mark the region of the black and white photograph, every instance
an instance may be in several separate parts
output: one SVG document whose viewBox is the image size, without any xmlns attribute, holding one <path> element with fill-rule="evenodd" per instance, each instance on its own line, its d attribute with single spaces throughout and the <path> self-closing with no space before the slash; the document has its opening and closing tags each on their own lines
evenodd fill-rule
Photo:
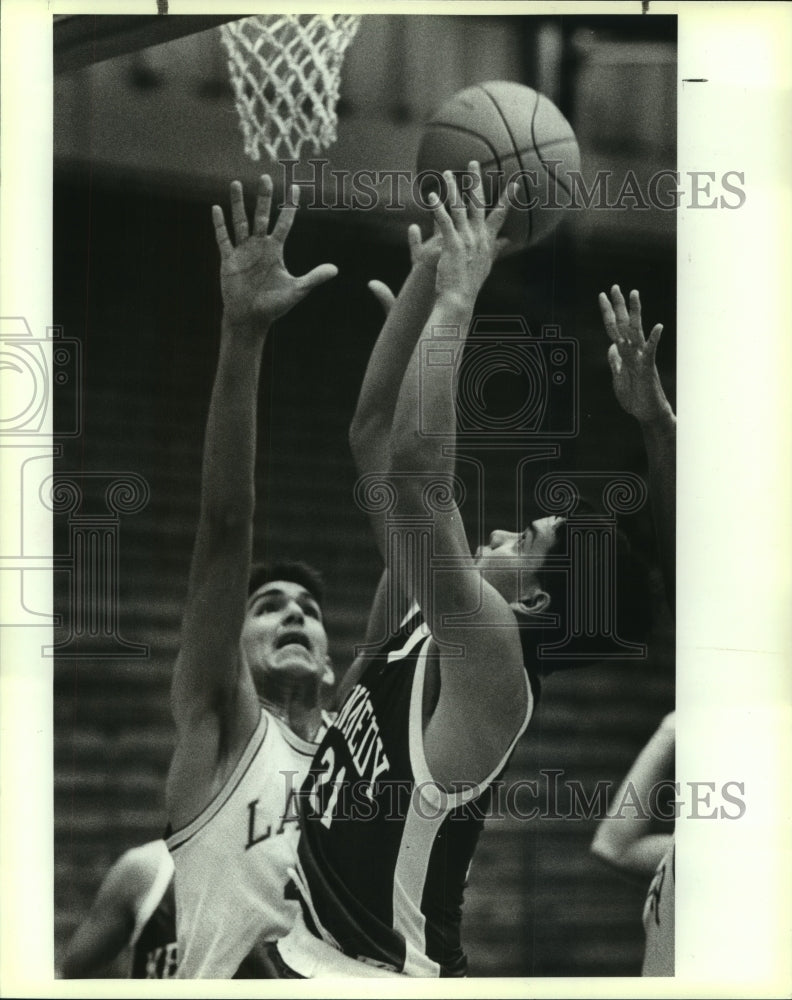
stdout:
<svg viewBox="0 0 792 1000">
<path fill-rule="evenodd" d="M 2 423 L 3 879 L 4 993 L 82 996 L 93 978 L 119 996 L 125 979 L 205 979 L 193 995 L 284 995 L 285 987 L 229 985 L 235 979 L 317 979 L 362 994 L 373 977 L 395 994 L 456 995 L 462 984 L 431 987 L 430 979 L 474 979 L 488 995 L 787 996 L 790 988 L 789 718 L 789 454 L 788 233 L 789 10 L 781 4 L 742 5 L 646 3 L 319 5 L 270 11 L 166 0 L 97 4 L 11 0 L 3 14 Z M 24 51 L 42 74 L 19 72 Z"/>
</svg>

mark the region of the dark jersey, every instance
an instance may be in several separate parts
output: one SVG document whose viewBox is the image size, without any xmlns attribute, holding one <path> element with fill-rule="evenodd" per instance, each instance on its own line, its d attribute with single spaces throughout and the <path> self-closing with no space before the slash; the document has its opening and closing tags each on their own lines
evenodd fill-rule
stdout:
<svg viewBox="0 0 792 1000">
<path fill-rule="evenodd" d="M 673 976 L 675 960 L 674 922 L 675 912 L 675 861 L 674 842 L 673 839 L 658 866 L 649 888 L 644 907 L 643 922 L 646 935 L 646 945 L 642 972 L 642 976 Z"/>
<path fill-rule="evenodd" d="M 172 878 L 161 899 L 140 931 L 132 947 L 132 961 L 130 977 L 138 979 L 152 978 L 159 979 L 175 978 L 178 963 L 177 954 L 175 912 L 175 900 Z"/>
<path fill-rule="evenodd" d="M 354 960 L 394 972 L 417 976 L 464 976 L 467 966 L 460 939 L 461 910 L 467 874 L 488 807 L 492 781 L 505 765 L 511 746 L 499 766 L 482 784 L 470 784 L 448 793 L 433 781 L 424 757 L 422 704 L 427 652 L 431 637 L 417 609 L 367 666 L 320 745 L 300 796 L 302 836 L 299 843 L 297 881 L 303 899 L 305 922 L 313 934 Z"/>
</svg>

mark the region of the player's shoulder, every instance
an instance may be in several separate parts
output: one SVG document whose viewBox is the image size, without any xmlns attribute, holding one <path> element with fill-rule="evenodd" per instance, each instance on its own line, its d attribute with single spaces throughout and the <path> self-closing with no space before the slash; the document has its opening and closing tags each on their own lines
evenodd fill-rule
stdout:
<svg viewBox="0 0 792 1000">
<path fill-rule="evenodd" d="M 454 742 L 461 725 L 473 727 L 478 736 L 469 743 L 474 749 L 470 762 L 471 773 L 488 774 L 503 757 L 504 747 L 513 743 L 526 726 L 533 708 L 534 696 L 526 671 L 519 625 L 515 611 L 490 584 L 482 580 L 480 611 L 475 617 L 445 630 L 441 642 L 435 634 L 427 649 L 428 682 L 435 685 L 437 695 L 428 698 L 425 687 L 425 703 L 433 702 L 434 706 L 425 724 L 425 743 L 438 748 L 436 756 L 446 760 L 448 745 Z M 478 767 L 477 755 L 483 763 L 489 759 L 493 765 Z M 451 761 L 448 771 L 452 771 L 455 762 Z"/>
<path fill-rule="evenodd" d="M 130 877 L 142 881 L 152 881 L 162 869 L 167 867 L 172 868 L 172 859 L 164 839 L 159 838 L 127 850 L 120 860 Z"/>
<path fill-rule="evenodd" d="M 443 659 L 443 644 L 462 645 L 465 651 L 465 658 L 473 657 L 478 662 L 491 662 L 504 665 L 504 658 L 522 666 L 523 659 L 518 616 L 517 612 L 489 582 L 480 577 L 479 607 L 473 615 L 466 616 L 460 624 L 454 622 L 434 623 L 433 638 Z"/>
<path fill-rule="evenodd" d="M 274 752 L 278 752 L 299 758 L 304 757 L 311 760 L 326 730 L 332 723 L 333 717 L 322 711 L 319 728 L 313 739 L 308 739 L 295 732 L 285 720 L 264 709 L 267 718 L 269 741 L 265 749 L 269 755 Z"/>
<path fill-rule="evenodd" d="M 101 892 L 104 898 L 122 901 L 133 908 L 150 891 L 152 886 L 167 873 L 169 877 L 173 871 L 173 863 L 164 840 L 158 839 L 129 849 L 120 856 L 109 871 L 101 887 Z"/>
</svg>

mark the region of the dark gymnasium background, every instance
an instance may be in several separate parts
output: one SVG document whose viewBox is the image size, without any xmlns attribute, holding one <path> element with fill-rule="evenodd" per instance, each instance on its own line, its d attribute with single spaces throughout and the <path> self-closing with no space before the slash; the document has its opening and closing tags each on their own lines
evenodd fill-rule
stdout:
<svg viewBox="0 0 792 1000">
<path fill-rule="evenodd" d="M 56 27 L 54 246 L 54 319 L 79 347 L 79 376 L 56 388 L 57 475 L 80 482 L 84 500 L 55 514 L 55 548 L 65 567 L 54 575 L 60 649 L 55 671 L 55 962 L 110 864 L 124 849 L 160 835 L 164 827 L 164 780 L 174 737 L 167 699 L 197 511 L 202 437 L 217 353 L 221 302 L 209 206 L 227 203 L 227 183 L 237 176 L 251 186 L 262 168 L 245 159 L 216 29 L 81 67 L 85 54 L 59 61 Z M 570 806 L 567 782 L 579 781 L 589 793 L 601 779 L 618 783 L 674 699 L 673 630 L 659 595 L 649 659 L 574 670 L 547 680 L 539 709 L 517 749 L 507 780 L 539 779 L 542 768 L 564 771 L 540 818 L 503 817 L 489 821 L 474 862 L 462 921 L 472 976 L 636 975 L 641 967 L 643 884 L 623 881 L 588 855 L 596 821 L 565 818 Z M 449 94 L 479 80 L 506 78 L 528 83 L 553 98 L 577 131 L 587 181 L 600 169 L 612 169 L 616 193 L 629 167 L 642 184 L 657 170 L 676 168 L 676 20 L 664 17 L 446 17 L 369 15 L 350 49 L 344 73 L 338 143 L 327 153 L 333 169 L 412 169 L 422 123 Z M 287 260 L 295 274 L 332 260 L 341 274 L 275 327 L 265 354 L 259 420 L 257 556 L 307 558 L 323 570 L 327 583 L 326 615 L 336 669 L 343 671 L 362 632 L 380 566 L 364 516 L 355 506 L 346 431 L 381 314 L 365 283 L 378 277 L 397 289 L 408 268 L 405 213 L 302 208 L 290 238 Z M 668 395 L 675 401 L 675 213 L 625 201 L 625 207 L 572 212 L 550 240 L 498 264 L 486 286 L 481 312 L 522 315 L 535 333 L 548 323 L 580 342 L 579 434 L 563 443 L 555 470 L 644 471 L 640 433 L 614 402 L 596 296 L 614 282 L 641 289 L 646 324 L 665 323 L 658 364 Z M 487 529 L 515 526 L 513 482 L 504 461 L 488 456 Z M 625 519 L 625 528 L 654 565 L 656 557 L 648 509 Z M 508 406 L 508 379 L 489 387 L 488 405 Z M 84 640 L 93 606 L 103 608 L 98 640 Z M 109 19 L 84 17 L 83 38 L 99 37 Z"/>
</svg>

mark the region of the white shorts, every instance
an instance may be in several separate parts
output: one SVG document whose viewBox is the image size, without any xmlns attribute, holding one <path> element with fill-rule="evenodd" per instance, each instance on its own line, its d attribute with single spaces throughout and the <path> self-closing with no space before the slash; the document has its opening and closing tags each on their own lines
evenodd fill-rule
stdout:
<svg viewBox="0 0 792 1000">
<path fill-rule="evenodd" d="M 403 978 L 400 974 L 378 967 L 367 962 L 352 959 L 314 935 L 309 931 L 300 912 L 288 934 L 278 942 L 277 948 L 281 958 L 293 971 L 306 978 L 328 977 L 377 978 Z"/>
</svg>

